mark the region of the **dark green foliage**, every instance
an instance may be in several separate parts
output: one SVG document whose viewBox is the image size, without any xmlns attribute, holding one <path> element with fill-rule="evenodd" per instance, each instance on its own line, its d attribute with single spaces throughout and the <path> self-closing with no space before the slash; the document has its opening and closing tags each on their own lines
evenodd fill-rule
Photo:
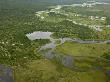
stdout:
<svg viewBox="0 0 110 82">
<path fill-rule="evenodd" d="M 107 17 L 106 22 L 107 25 L 110 25 L 110 17 Z"/>
<path fill-rule="evenodd" d="M 104 53 L 102 57 L 107 59 L 110 60 L 110 52 L 106 53 Z"/>
<path fill-rule="evenodd" d="M 27 57 L 31 59 L 37 58 L 39 57 L 39 53 L 35 52 L 37 46 L 37 48 L 40 46 L 44 44 L 50 42 L 48 41 L 32 41 L 34 42 L 29 41 L 27 37 L 25 35 L 34 31 L 48 31 L 55 32 L 54 35 L 54 36 L 59 37 L 73 37 L 84 39 L 97 39 L 98 37 L 97 33 L 96 33 L 92 30 L 87 27 L 79 25 L 74 24 L 71 22 L 66 20 L 61 22 L 57 23 L 48 22 L 40 21 L 38 17 L 35 16 L 35 12 L 39 11 L 40 10 L 44 10 L 49 8 L 46 8 L 50 5 L 54 5 L 56 4 L 51 4 L 47 2 L 48 3 L 43 3 L 43 1 L 37 1 L 40 3 L 34 3 L 37 2 L 32 0 L 32 2 L 29 0 L 28 1 L 24 0 L 19 0 L 21 1 L 15 0 L 1 0 L 0 3 L 0 62 L 3 63 L 10 61 L 12 63 L 13 61 L 21 63 L 19 60 L 24 60 L 23 56 L 24 57 Z M 56 14 L 55 13 L 56 17 L 62 16 L 60 17 L 66 17 L 63 15 Z M 12 57 L 9 57 L 10 56 Z"/>
</svg>

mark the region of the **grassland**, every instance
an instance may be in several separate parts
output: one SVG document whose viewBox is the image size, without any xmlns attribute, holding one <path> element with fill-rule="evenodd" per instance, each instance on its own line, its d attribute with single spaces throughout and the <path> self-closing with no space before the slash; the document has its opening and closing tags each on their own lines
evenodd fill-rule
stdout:
<svg viewBox="0 0 110 82">
<path fill-rule="evenodd" d="M 57 47 L 56 49 L 58 52 L 70 55 L 75 56 L 86 56 L 95 57 L 99 57 L 103 55 L 105 53 L 109 53 L 110 49 L 110 44 L 97 44 L 99 43 L 95 44 L 82 44 L 74 42 L 67 42 Z"/>
<path fill-rule="evenodd" d="M 110 67 L 110 59 L 109 61 L 110 55 L 109 56 L 110 52 L 110 47 L 109 49 L 110 45 L 108 44 L 82 44 L 74 42 L 67 42 L 59 46 L 57 46 L 55 50 L 57 54 L 69 55 L 73 56 L 74 60 L 74 70 L 81 71 L 85 71 L 85 72 L 93 70 L 95 71 L 96 70 L 101 71 L 101 69 L 104 74 L 106 70 L 107 71 L 108 71 Z"/>
<path fill-rule="evenodd" d="M 96 70 L 95 71 L 93 70 L 85 72 L 81 72 L 73 71 L 69 69 L 62 66 L 59 66 L 58 63 L 52 62 L 50 60 L 44 59 L 39 59 L 41 60 L 37 60 L 30 62 L 27 66 L 26 64 L 26 68 L 17 67 L 15 71 L 15 82 L 25 82 L 23 81 L 32 82 L 109 82 L 108 76 L 107 78 L 106 76 L 102 71 Z"/>
<path fill-rule="evenodd" d="M 24 4 L 20 7 L 17 5 L 12 6 L 13 3 L 7 4 L 9 3 L 5 3 L 1 5 L 0 6 L 0 64 L 1 64 L 13 67 L 14 73 L 15 82 L 67 82 L 108 82 L 110 81 L 108 77 L 104 72 L 103 70 L 94 70 L 92 69 L 88 71 L 88 69 L 94 66 L 99 66 L 104 67 L 104 69 L 110 70 L 110 66 L 108 61 L 104 61 L 92 58 L 90 57 L 103 57 L 107 59 L 109 58 L 110 51 L 110 44 L 81 44 L 77 43 L 67 42 L 62 45 L 57 47 L 56 50 L 57 54 L 69 55 L 76 56 L 83 56 L 83 58 L 75 57 L 75 66 L 78 67 L 78 71 L 76 68 L 74 71 L 63 66 L 55 61 L 51 61 L 44 58 L 43 59 L 41 55 L 38 51 L 39 47 L 49 42 L 49 40 L 41 40 L 31 41 L 27 39 L 26 34 L 35 31 L 47 31 L 54 32 L 54 36 L 59 37 L 69 37 L 73 38 L 90 39 L 110 39 L 109 35 L 110 33 L 110 32 L 109 28 L 102 27 L 107 30 L 101 31 L 104 33 L 97 32 L 91 29 L 86 26 L 74 24 L 71 21 L 65 20 L 66 17 L 60 14 L 52 14 L 52 13 L 48 15 L 44 13 L 42 16 L 46 15 L 44 16 L 47 18 L 42 20 L 37 17 L 35 12 L 43 10 L 48 10 L 49 3 L 44 4 L 34 4 L 30 6 Z M 81 22 L 91 24 L 97 24 L 95 23 L 102 25 L 101 23 L 105 23 L 109 24 L 109 20 L 105 21 L 101 21 L 97 20 L 98 21 L 92 21 L 92 22 L 86 18 L 77 17 L 73 16 L 77 21 L 77 22 Z M 104 6 L 104 10 L 107 12 L 102 14 L 107 14 L 108 17 L 109 15 L 109 11 L 105 8 L 109 9 L 109 6 L 107 7 Z M 79 8 L 78 12 L 82 13 L 83 9 L 82 12 Z M 72 18 L 71 14 L 69 18 Z M 83 20 L 87 20 L 86 21 L 82 21 Z M 99 12 L 98 15 L 100 14 Z"/>
</svg>

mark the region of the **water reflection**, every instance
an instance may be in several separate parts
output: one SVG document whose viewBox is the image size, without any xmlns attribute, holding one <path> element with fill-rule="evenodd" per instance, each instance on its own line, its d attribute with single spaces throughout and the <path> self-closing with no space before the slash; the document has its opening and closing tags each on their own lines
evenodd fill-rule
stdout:
<svg viewBox="0 0 110 82">
<path fill-rule="evenodd" d="M 64 55 L 55 53 L 54 52 L 53 50 L 48 50 L 47 52 L 43 53 L 42 53 L 44 57 L 51 60 L 51 59 L 54 60 L 58 61 L 60 63 L 66 67 L 71 68 L 73 68 L 74 64 L 74 60 L 73 56 Z"/>
<path fill-rule="evenodd" d="M 62 59 L 62 64 L 66 67 L 73 68 L 73 57 L 71 56 L 64 56 Z"/>
<path fill-rule="evenodd" d="M 31 40 L 42 39 L 50 39 L 51 38 L 50 35 L 52 35 L 52 32 L 47 32 L 38 31 L 31 33 L 25 35 Z"/>
<path fill-rule="evenodd" d="M 0 65 L 0 82 L 14 82 L 13 79 L 13 73 L 11 68 L 6 67 L 2 65 Z"/>
<path fill-rule="evenodd" d="M 50 36 L 54 33 L 50 32 L 45 32 L 40 31 L 36 32 L 30 33 L 26 35 L 30 40 L 43 39 L 49 39 L 51 42 L 40 47 L 42 48 L 38 49 L 40 50 L 38 51 L 42 53 L 42 51 L 45 51 L 43 54 L 44 57 L 48 59 L 56 59 L 56 60 L 60 62 L 58 63 L 62 63 L 65 67 L 72 68 L 73 68 L 74 64 L 74 60 L 73 56 L 69 56 L 65 55 L 55 54 L 54 51 L 55 47 L 61 45 L 67 41 L 77 42 L 82 44 L 86 44 L 84 43 L 89 44 L 96 44 L 94 43 L 100 44 L 104 44 L 110 42 L 110 40 L 103 41 L 103 40 L 98 41 L 92 40 L 84 40 L 78 39 L 74 38 L 76 39 L 67 38 L 63 38 L 55 39 Z M 60 43 L 55 43 L 58 41 L 60 41 Z"/>
</svg>

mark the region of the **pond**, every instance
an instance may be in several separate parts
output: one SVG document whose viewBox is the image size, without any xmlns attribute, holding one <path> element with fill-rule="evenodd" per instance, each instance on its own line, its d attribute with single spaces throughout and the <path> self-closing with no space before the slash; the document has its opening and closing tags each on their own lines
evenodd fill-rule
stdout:
<svg viewBox="0 0 110 82">
<path fill-rule="evenodd" d="M 47 59 L 54 60 L 58 62 L 64 66 L 68 68 L 73 68 L 74 66 L 74 57 L 73 56 L 65 55 L 54 53 L 54 50 L 49 50 L 47 51 L 43 53 L 42 53 L 45 58 Z"/>
<path fill-rule="evenodd" d="M 11 68 L 3 66 L 4 65 L 0 65 L 0 82 L 14 82 L 13 77 L 13 70 Z"/>
<path fill-rule="evenodd" d="M 42 39 L 50 39 L 51 38 L 50 35 L 52 35 L 52 32 L 47 32 L 38 31 L 31 33 L 25 35 L 31 40 Z"/>
<path fill-rule="evenodd" d="M 64 67 L 73 68 L 74 66 L 74 57 L 70 56 L 61 55 L 61 57 L 59 54 L 55 54 L 53 53 L 55 48 L 57 48 L 55 47 L 61 45 L 67 41 L 77 42 L 83 44 L 97 44 L 95 43 L 100 44 L 105 44 L 109 42 L 110 42 L 110 40 L 104 40 L 106 41 L 100 40 L 101 41 L 89 40 L 83 40 L 75 38 L 74 39 L 70 38 L 66 37 L 68 38 L 61 38 L 55 39 L 50 36 L 54 33 L 50 32 L 47 32 L 37 31 L 32 33 L 26 34 L 26 36 L 27 36 L 29 40 L 44 39 L 48 39 L 52 42 L 46 44 L 42 46 L 41 47 L 39 50 L 39 51 L 45 58 L 50 59 L 54 59 L 54 58 L 60 62 L 58 63 L 62 63 L 62 65 L 66 66 Z M 60 43 L 57 43 L 57 41 L 60 41 Z M 43 54 L 42 51 L 45 51 Z"/>
</svg>

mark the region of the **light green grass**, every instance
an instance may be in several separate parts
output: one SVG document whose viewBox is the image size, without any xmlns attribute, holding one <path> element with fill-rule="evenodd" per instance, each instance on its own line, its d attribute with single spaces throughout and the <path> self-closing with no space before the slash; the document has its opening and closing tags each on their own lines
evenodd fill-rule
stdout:
<svg viewBox="0 0 110 82">
<path fill-rule="evenodd" d="M 72 42 L 67 42 L 61 45 L 56 47 L 56 51 L 62 53 L 69 55 L 76 56 L 86 56 L 95 57 L 99 57 L 103 55 L 105 53 L 109 52 L 110 50 L 110 45 L 108 44 L 83 44 Z"/>
<path fill-rule="evenodd" d="M 109 81 L 108 77 L 106 77 L 106 76 L 102 71 L 94 70 L 89 71 L 85 72 L 79 72 L 73 71 L 67 68 L 62 67 L 60 68 L 59 65 L 56 64 L 46 59 L 42 59 L 40 60 L 36 60 L 29 63 L 26 67 L 27 68 L 17 67 L 13 68 L 15 69 L 15 82 L 105 82 Z M 60 69 L 60 71 L 58 70 Z"/>
</svg>

